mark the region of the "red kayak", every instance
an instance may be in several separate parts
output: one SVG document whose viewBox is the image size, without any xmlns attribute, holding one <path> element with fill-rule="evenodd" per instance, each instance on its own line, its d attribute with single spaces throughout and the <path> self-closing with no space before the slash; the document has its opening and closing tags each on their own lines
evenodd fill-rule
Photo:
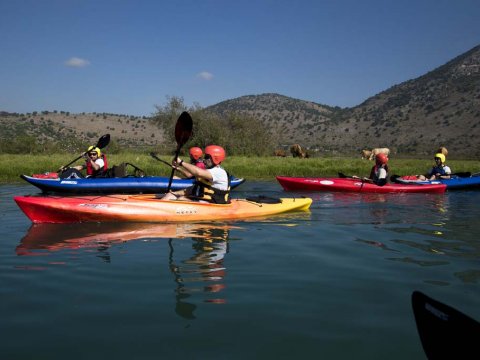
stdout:
<svg viewBox="0 0 480 360">
<path fill-rule="evenodd" d="M 446 189 L 446 184 L 399 184 L 395 183 L 379 186 L 371 183 L 365 182 L 360 179 L 344 178 L 318 178 L 296 177 L 288 177 L 276 176 L 277 179 L 282 187 L 287 191 L 332 191 L 351 192 L 374 193 L 444 193 Z"/>
</svg>

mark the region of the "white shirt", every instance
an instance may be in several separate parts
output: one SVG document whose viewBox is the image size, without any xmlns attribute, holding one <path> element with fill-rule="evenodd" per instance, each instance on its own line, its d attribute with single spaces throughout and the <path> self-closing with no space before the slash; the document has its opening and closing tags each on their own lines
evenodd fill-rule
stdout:
<svg viewBox="0 0 480 360">
<path fill-rule="evenodd" d="M 380 181 L 380 179 L 385 179 L 387 178 L 387 174 L 386 170 L 382 167 L 378 169 L 377 173 L 377 177 Z"/>
<path fill-rule="evenodd" d="M 105 164 L 103 158 L 99 158 L 93 162 L 96 162 L 94 163 L 100 166 L 100 169 L 104 169 L 103 168 Z"/>
<path fill-rule="evenodd" d="M 212 187 L 213 187 L 219 190 L 224 190 L 224 191 L 228 190 L 228 177 L 227 173 L 224 169 L 219 166 L 216 166 L 212 168 L 206 170 L 210 172 L 210 173 L 212 177 Z"/>
</svg>

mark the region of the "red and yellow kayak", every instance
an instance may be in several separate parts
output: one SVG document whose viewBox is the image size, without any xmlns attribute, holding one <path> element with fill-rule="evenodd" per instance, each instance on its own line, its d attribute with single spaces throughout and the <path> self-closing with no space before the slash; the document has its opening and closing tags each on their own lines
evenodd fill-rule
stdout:
<svg viewBox="0 0 480 360">
<path fill-rule="evenodd" d="M 191 201 L 168 201 L 159 199 L 152 195 L 111 195 L 109 196 L 18 196 L 13 198 L 21 209 L 33 223 L 61 223 L 84 222 L 182 222 L 224 220 L 232 220 L 273 215 L 291 211 L 300 210 L 304 211 L 308 210 L 312 202 L 311 198 L 281 198 L 278 203 L 266 203 L 260 200 L 242 199 L 232 199 L 231 204 L 214 204 Z"/>
<path fill-rule="evenodd" d="M 277 180 L 284 189 L 288 191 L 336 191 L 351 192 L 374 193 L 443 193 L 446 189 L 446 185 L 442 184 L 387 184 L 383 186 L 379 186 L 371 183 L 365 182 L 360 179 L 344 178 L 319 178 L 297 177 L 288 177 L 276 176 Z"/>
</svg>

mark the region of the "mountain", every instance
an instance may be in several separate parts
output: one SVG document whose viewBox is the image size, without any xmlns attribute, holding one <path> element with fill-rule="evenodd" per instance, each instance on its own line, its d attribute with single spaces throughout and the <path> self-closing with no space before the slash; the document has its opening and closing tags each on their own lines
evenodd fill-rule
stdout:
<svg viewBox="0 0 480 360">
<path fill-rule="evenodd" d="M 205 109 L 207 111 L 215 114 L 221 117 L 225 117 L 229 113 L 238 113 L 250 116 L 259 119 L 269 128 L 271 132 L 279 134 L 282 141 L 287 144 L 299 142 L 308 146 L 312 146 L 315 141 L 304 141 L 306 135 L 311 137 L 315 131 L 322 129 L 322 125 L 329 123 L 336 118 L 341 111 L 338 107 L 334 108 L 329 106 L 292 98 L 278 94 L 270 93 L 269 94 L 253 95 L 249 95 L 221 102 Z"/>
<path fill-rule="evenodd" d="M 349 129 L 347 141 L 358 146 L 367 145 L 374 147 L 384 145 L 392 148 L 401 153 L 422 153 L 429 154 L 441 145 L 447 146 L 450 154 L 474 157 L 479 157 L 480 151 L 480 45 L 440 67 L 418 78 L 400 84 L 380 93 L 348 111 L 340 127 L 335 129 L 337 134 L 342 133 L 343 129 Z"/>
<path fill-rule="evenodd" d="M 352 155 L 373 147 L 389 147 L 394 154 L 429 155 L 441 145 L 448 148 L 450 156 L 476 158 L 480 157 L 480 46 L 478 46 L 420 77 L 396 85 L 368 99 L 361 104 L 351 108 L 340 108 L 292 98 L 275 93 L 242 96 L 207 107 L 206 111 L 222 117 L 229 113 L 238 113 L 254 117 L 262 121 L 283 147 L 297 143 L 319 154 L 336 153 Z M 135 147 L 159 144 L 164 140 L 164 134 L 154 123 L 151 118 L 101 113 L 72 114 L 61 111 L 47 111 L 25 114 L 0 112 L 0 140 L 14 138 L 20 135 L 32 135 L 43 141 L 56 140 L 73 137 L 91 142 L 104 133 L 110 133 L 118 144 Z"/>
<path fill-rule="evenodd" d="M 283 143 L 288 144 L 297 142 L 304 146 L 323 152 L 353 153 L 363 148 L 388 147 L 395 153 L 412 154 L 431 154 L 433 149 L 445 145 L 453 156 L 479 157 L 480 150 L 480 46 L 477 46 L 440 67 L 420 77 L 394 86 L 368 99 L 358 106 L 351 108 L 339 108 L 291 98 L 277 94 L 250 95 L 228 100 L 205 109 L 222 117 L 229 112 L 238 112 L 259 118 L 273 131 L 282 134 Z"/>
</svg>

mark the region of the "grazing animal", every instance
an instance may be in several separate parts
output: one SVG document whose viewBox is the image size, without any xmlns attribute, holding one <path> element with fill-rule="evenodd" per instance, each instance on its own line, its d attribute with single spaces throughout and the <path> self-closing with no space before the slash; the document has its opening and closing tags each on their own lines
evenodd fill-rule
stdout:
<svg viewBox="0 0 480 360">
<path fill-rule="evenodd" d="M 370 151 L 371 150 L 362 150 L 362 158 L 370 160 L 374 160 L 376 155 L 380 154 L 381 153 L 386 155 L 389 156 L 390 152 L 391 151 L 387 148 L 375 148 Z"/>
<path fill-rule="evenodd" d="M 281 149 L 278 149 L 274 151 L 274 156 L 281 157 L 285 157 L 287 156 L 285 151 Z"/>
<path fill-rule="evenodd" d="M 290 148 L 290 152 L 291 152 L 293 157 L 305 158 L 309 156 L 308 155 L 302 148 L 299 144 L 293 144 Z"/>
<path fill-rule="evenodd" d="M 439 147 L 437 151 L 434 153 L 440 153 L 444 155 L 445 157 L 448 155 L 448 151 L 447 148 L 442 146 L 443 147 Z"/>
<path fill-rule="evenodd" d="M 362 155 L 362 159 L 369 159 L 372 153 L 370 150 L 365 150 L 365 149 L 361 151 Z"/>
</svg>

